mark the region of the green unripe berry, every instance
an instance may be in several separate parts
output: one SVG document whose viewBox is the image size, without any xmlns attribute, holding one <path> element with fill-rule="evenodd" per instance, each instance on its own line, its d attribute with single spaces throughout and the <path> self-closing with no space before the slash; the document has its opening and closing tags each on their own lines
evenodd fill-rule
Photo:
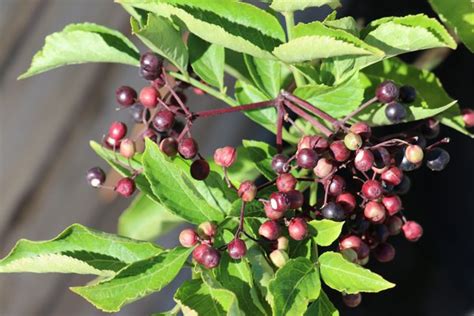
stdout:
<svg viewBox="0 0 474 316">
<path fill-rule="evenodd" d="M 357 150 L 361 147 L 363 142 L 361 136 L 357 134 L 351 132 L 347 134 L 344 139 L 344 144 L 348 149 L 353 151 Z"/>
<path fill-rule="evenodd" d="M 289 257 L 287 253 L 283 250 L 278 249 L 271 252 L 269 258 L 270 256 L 270 259 L 275 266 L 279 268 L 283 267 L 287 262 L 289 259 Z"/>
</svg>

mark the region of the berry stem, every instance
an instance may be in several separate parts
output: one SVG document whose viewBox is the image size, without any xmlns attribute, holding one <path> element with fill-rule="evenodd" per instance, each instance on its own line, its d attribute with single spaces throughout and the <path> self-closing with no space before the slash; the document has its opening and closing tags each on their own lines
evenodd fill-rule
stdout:
<svg viewBox="0 0 474 316">
<path fill-rule="evenodd" d="M 242 203 L 240 212 L 239 225 L 237 230 L 235 234 L 235 238 L 238 238 L 243 230 L 245 213 L 245 206 L 246 204 L 243 200 Z"/>
<path fill-rule="evenodd" d="M 428 150 L 429 150 L 442 144 L 448 144 L 450 142 L 450 138 L 448 137 L 446 137 L 432 144 L 425 148 Z"/>
<path fill-rule="evenodd" d="M 311 112 L 322 119 L 327 121 L 332 124 L 334 124 L 338 122 L 336 119 L 328 114 L 309 103 L 305 101 L 286 91 L 282 91 L 281 94 L 285 99 L 289 101 L 294 103 L 300 107 L 305 109 L 310 112 Z"/>
<path fill-rule="evenodd" d="M 339 122 L 341 126 L 344 126 L 347 122 L 347 121 L 351 119 L 358 114 L 373 104 L 378 101 L 377 97 L 375 97 L 371 99 L 359 106 L 357 109 L 350 113 Z"/>
<path fill-rule="evenodd" d="M 282 136 L 283 130 L 283 123 L 285 112 L 285 110 L 280 100 L 277 105 L 277 128 L 276 139 L 277 153 L 281 153 L 283 149 L 283 140 Z"/>
<path fill-rule="evenodd" d="M 173 88 L 174 87 L 171 87 L 166 77 L 166 75 L 163 76 L 165 82 L 165 86 L 172 95 L 176 100 L 180 106 L 183 110 L 186 116 L 189 117 L 192 115 L 188 108 L 185 106 L 181 99 L 176 93 Z M 165 73 L 165 71 L 163 68 L 163 72 Z"/>
<path fill-rule="evenodd" d="M 327 128 L 321 123 L 317 120 L 301 109 L 289 102 L 285 102 L 285 105 L 293 112 L 309 122 L 315 127 L 321 131 L 325 136 L 330 137 L 333 133 L 332 131 Z"/>
<path fill-rule="evenodd" d="M 259 191 L 274 184 L 275 184 L 276 180 L 275 178 L 274 180 L 266 182 L 267 183 L 261 184 L 261 185 L 257 187 L 257 191 Z"/>
<path fill-rule="evenodd" d="M 193 119 L 199 118 L 203 118 L 216 116 L 229 113 L 246 111 L 264 108 L 271 107 L 275 106 L 275 100 L 265 101 L 261 102 L 253 103 L 226 108 L 210 110 L 196 112 L 192 114 Z"/>
</svg>

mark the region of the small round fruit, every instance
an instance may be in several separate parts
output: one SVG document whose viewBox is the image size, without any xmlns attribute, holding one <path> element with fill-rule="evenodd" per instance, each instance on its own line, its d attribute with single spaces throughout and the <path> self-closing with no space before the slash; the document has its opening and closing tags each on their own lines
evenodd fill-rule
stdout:
<svg viewBox="0 0 474 316">
<path fill-rule="evenodd" d="M 304 149 L 315 149 L 315 147 L 321 137 L 320 136 L 306 135 L 299 140 L 297 147 L 298 151 Z"/>
<path fill-rule="evenodd" d="M 212 269 L 218 266 L 220 261 L 220 253 L 214 248 L 210 246 L 206 246 L 208 247 L 204 252 L 202 256 L 202 263 L 201 263 L 204 267 L 208 269 Z"/>
<path fill-rule="evenodd" d="M 158 140 L 158 135 L 156 131 L 152 128 L 147 128 L 141 135 L 144 140 L 147 138 L 151 140 L 151 141 L 156 143 Z"/>
<path fill-rule="evenodd" d="M 204 255 L 207 251 L 210 246 L 208 244 L 204 243 L 196 247 L 193 251 L 192 256 L 195 261 L 201 264 L 203 263 L 203 257 Z"/>
<path fill-rule="evenodd" d="M 285 216 L 285 213 L 283 212 L 278 212 L 273 210 L 271 206 L 270 202 L 264 202 L 264 210 L 267 217 L 268 218 L 272 220 L 276 220 L 280 219 Z"/>
<path fill-rule="evenodd" d="M 308 234 L 308 229 L 306 221 L 302 218 L 297 217 L 290 220 L 288 228 L 288 232 L 290 237 L 295 240 L 302 240 L 306 238 Z"/>
<path fill-rule="evenodd" d="M 126 107 L 130 106 L 134 104 L 136 99 L 137 99 L 137 92 L 132 88 L 128 86 L 121 86 L 115 91 L 116 97 L 116 101 L 121 105 L 125 107 Z"/>
<path fill-rule="evenodd" d="M 292 175 L 288 173 L 283 173 L 278 176 L 276 180 L 276 184 L 278 191 L 283 192 L 288 192 L 294 190 L 297 184 L 297 179 Z"/>
<path fill-rule="evenodd" d="M 400 152 L 398 152 L 395 156 L 395 160 L 398 166 L 402 171 L 407 172 L 413 171 L 421 167 L 422 163 L 421 162 L 417 163 L 413 163 L 409 161 L 405 155 L 404 151 Z"/>
<path fill-rule="evenodd" d="M 175 138 L 171 137 L 166 137 L 168 138 L 165 138 L 161 141 L 159 146 L 161 151 L 166 155 L 169 157 L 174 157 L 178 152 L 178 143 Z"/>
<path fill-rule="evenodd" d="M 143 88 L 142 88 L 139 95 L 139 99 L 141 104 L 145 107 L 151 109 L 156 107 L 158 103 L 158 99 L 160 96 L 158 91 L 152 86 L 147 86 Z"/>
<path fill-rule="evenodd" d="M 389 262 L 393 260 L 395 256 L 395 248 L 390 244 L 385 242 L 380 244 L 376 247 L 373 250 L 373 254 L 376 260 L 383 263 Z"/>
<path fill-rule="evenodd" d="M 145 108 L 142 104 L 138 103 L 129 107 L 129 113 L 135 123 L 143 123 L 143 117 L 145 109 Z M 147 120 L 150 118 L 149 113 L 149 111 L 148 110 L 146 115 L 145 120 Z"/>
<path fill-rule="evenodd" d="M 228 251 L 229 255 L 231 258 L 236 260 L 240 259 L 246 255 L 247 249 L 245 242 L 242 240 L 237 238 L 233 240 L 228 244 Z"/>
<path fill-rule="evenodd" d="M 354 249 L 348 248 L 346 249 L 340 251 L 340 252 L 343 257 L 348 261 L 354 263 L 356 263 L 358 259 L 357 253 Z"/>
<path fill-rule="evenodd" d="M 276 248 L 280 250 L 287 250 L 289 245 L 289 240 L 288 238 L 284 236 L 280 236 L 277 240 L 277 243 Z"/>
<path fill-rule="evenodd" d="M 290 206 L 290 202 L 288 198 L 287 194 L 286 194 L 282 192 L 274 192 L 270 195 L 269 200 L 270 204 L 273 210 L 279 212 L 285 212 L 288 210 Z"/>
<path fill-rule="evenodd" d="M 140 73 L 143 78 L 147 80 L 155 80 L 161 75 L 162 71 L 163 63 L 163 59 L 158 55 L 152 52 L 146 52 L 141 56 L 140 61 Z"/>
<path fill-rule="evenodd" d="M 215 236 L 217 232 L 217 226 L 215 223 L 208 221 L 207 221 L 200 224 L 197 229 L 198 235 L 205 239 L 209 239 Z"/>
<path fill-rule="evenodd" d="M 428 151 L 428 152 L 426 156 L 426 165 L 430 170 L 435 171 L 440 171 L 444 170 L 450 161 L 450 157 L 449 153 L 445 150 L 441 148 L 435 148 Z"/>
<path fill-rule="evenodd" d="M 339 242 L 339 250 L 342 251 L 346 249 L 352 249 L 357 253 L 357 257 L 358 259 L 362 259 L 368 256 L 369 256 L 370 250 L 367 244 L 359 237 L 355 235 L 350 235 L 343 237 Z"/>
<path fill-rule="evenodd" d="M 438 137 L 438 136 L 440 132 L 440 121 L 435 118 L 429 118 L 424 121 L 424 123 L 421 127 L 421 131 L 424 137 L 428 139 L 432 139 Z"/>
<path fill-rule="evenodd" d="M 124 157 L 128 159 L 132 158 L 136 152 L 136 148 L 135 143 L 134 141 L 128 138 L 124 139 L 123 139 L 120 144 L 120 154 Z"/>
<path fill-rule="evenodd" d="M 361 149 L 356 152 L 356 155 L 354 161 L 354 165 L 357 170 L 364 172 L 366 172 L 370 170 L 374 164 L 374 158 L 373 152 L 367 149 Z"/>
<path fill-rule="evenodd" d="M 342 295 L 342 299 L 344 304 L 349 307 L 354 308 L 360 305 L 361 301 L 362 301 L 362 297 L 360 293 L 356 293 L 358 294 L 344 294 Z"/>
<path fill-rule="evenodd" d="M 382 186 L 380 182 L 376 180 L 367 180 L 363 185 L 361 191 L 364 197 L 370 200 L 374 200 L 379 198 L 383 195 L 383 190 Z"/>
<path fill-rule="evenodd" d="M 393 193 L 400 195 L 403 195 L 408 193 L 411 187 L 411 181 L 409 177 L 405 175 L 403 178 L 402 182 L 397 186 L 396 185 L 393 189 Z"/>
<path fill-rule="evenodd" d="M 396 167 L 391 167 L 382 173 L 381 177 L 383 181 L 387 183 L 395 186 L 400 184 L 402 182 L 403 178 L 403 171 Z"/>
<path fill-rule="evenodd" d="M 206 160 L 202 159 L 197 159 L 191 164 L 190 169 L 191 176 L 195 179 L 200 181 L 204 180 L 208 177 L 210 172 L 210 168 L 209 164 Z"/>
<path fill-rule="evenodd" d="M 379 84 L 377 88 L 376 89 L 376 96 L 378 101 L 382 103 L 389 103 L 395 101 L 399 96 L 399 90 L 396 84 L 392 81 L 384 81 L 383 83 Z"/>
<path fill-rule="evenodd" d="M 280 174 L 288 171 L 286 167 L 286 163 L 288 162 L 288 157 L 282 154 L 276 154 L 272 159 L 272 169 L 278 174 Z"/>
<path fill-rule="evenodd" d="M 402 208 L 402 202 L 398 195 L 390 195 L 388 196 L 384 196 L 382 199 L 382 203 L 386 209 L 389 215 L 391 216 L 399 212 Z"/>
<path fill-rule="evenodd" d="M 407 116 L 407 111 L 404 105 L 401 104 L 397 102 L 392 102 L 387 105 L 385 109 L 385 115 L 388 120 L 393 123 L 399 123 L 403 121 Z"/>
<path fill-rule="evenodd" d="M 289 259 L 289 257 L 286 251 L 278 249 L 272 251 L 269 256 L 271 261 L 276 267 L 280 268 L 284 266 L 288 261 Z"/>
<path fill-rule="evenodd" d="M 316 166 L 318 159 L 319 158 L 317 152 L 311 149 L 305 148 L 303 149 L 298 151 L 296 156 L 297 164 L 300 167 L 306 169 L 312 169 Z"/>
<path fill-rule="evenodd" d="M 345 212 L 343 207 L 340 204 L 332 202 L 328 202 L 321 210 L 322 216 L 326 219 L 337 221 L 344 221 L 346 216 L 345 217 Z"/>
<path fill-rule="evenodd" d="M 198 152 L 198 146 L 196 142 L 193 138 L 189 137 L 181 140 L 178 145 L 178 151 L 183 158 L 187 159 L 191 159 L 195 157 Z"/>
<path fill-rule="evenodd" d="M 384 221 L 386 217 L 386 211 L 384 207 L 381 203 L 373 201 L 369 201 L 366 205 L 364 209 L 364 215 L 370 222 L 375 223 L 380 223 Z"/>
<path fill-rule="evenodd" d="M 106 179 L 106 175 L 104 171 L 99 167 L 94 167 L 90 169 L 89 169 L 86 177 L 89 184 L 93 187 L 99 187 L 104 184 L 104 183 Z"/>
<path fill-rule="evenodd" d="M 304 203 L 304 196 L 302 192 L 298 190 L 293 190 L 285 193 L 289 201 L 289 209 L 297 209 L 302 207 Z"/>
<path fill-rule="evenodd" d="M 398 235 L 401 231 L 402 225 L 403 227 L 403 222 L 401 218 L 397 216 L 392 216 L 387 219 L 386 224 L 387 227 L 390 235 L 393 236 Z"/>
<path fill-rule="evenodd" d="M 343 141 L 334 141 L 334 142 L 330 144 L 330 149 L 333 155 L 335 160 L 339 162 L 344 162 L 349 159 L 351 152 L 346 146 L 345 146 Z"/>
<path fill-rule="evenodd" d="M 181 231 L 179 237 L 179 241 L 182 246 L 188 248 L 192 247 L 197 244 L 198 240 L 198 236 L 196 232 L 192 229 L 188 228 Z"/>
<path fill-rule="evenodd" d="M 406 147 L 404 157 L 410 162 L 414 164 L 418 164 L 421 163 L 424 157 L 424 153 L 422 148 L 420 146 L 416 145 L 410 145 Z"/>
<path fill-rule="evenodd" d="M 353 133 L 360 135 L 361 137 L 365 139 L 369 139 L 371 137 L 372 133 L 371 127 L 366 123 L 362 122 L 357 122 L 350 127 L 350 131 Z"/>
<path fill-rule="evenodd" d="M 256 196 L 257 192 L 257 188 L 254 182 L 252 181 L 245 181 L 240 184 L 238 191 L 238 196 L 245 202 L 250 202 L 254 200 Z"/>
<path fill-rule="evenodd" d="M 344 138 L 344 143 L 347 148 L 352 151 L 356 151 L 357 150 L 361 147 L 363 142 L 361 137 L 359 134 L 353 133 L 348 133 Z"/>
<path fill-rule="evenodd" d="M 220 166 L 225 168 L 229 168 L 235 161 L 237 157 L 237 151 L 234 147 L 228 146 L 225 147 L 216 149 L 214 153 L 214 160 L 216 164 Z"/>
<path fill-rule="evenodd" d="M 343 177 L 342 177 L 338 175 L 334 175 L 328 184 L 328 193 L 333 196 L 336 196 L 340 194 L 345 190 L 346 186 L 346 182 Z"/>
<path fill-rule="evenodd" d="M 128 178 L 123 178 L 118 181 L 118 182 L 115 188 L 115 191 L 124 197 L 129 197 L 134 193 L 136 188 L 134 179 Z"/>
<path fill-rule="evenodd" d="M 347 192 L 342 192 L 344 193 L 339 194 L 336 199 L 336 202 L 340 204 L 345 211 L 346 213 L 350 213 L 356 209 L 357 203 L 355 196 L 351 193 Z"/>
<path fill-rule="evenodd" d="M 325 158 L 320 158 L 322 159 L 319 159 L 316 165 L 313 170 L 314 174 L 319 178 L 321 179 L 325 178 L 330 175 L 334 171 L 335 167 L 334 165 L 329 159 Z"/>
<path fill-rule="evenodd" d="M 390 165 L 390 161 L 391 159 L 390 154 L 386 148 L 384 147 L 378 147 L 374 149 L 372 149 L 372 152 L 374 156 L 374 167 L 381 170 Z"/>
<path fill-rule="evenodd" d="M 466 108 L 462 110 L 462 117 L 466 128 L 473 128 L 474 126 L 474 110 Z"/>
<path fill-rule="evenodd" d="M 117 121 L 116 121 L 112 123 L 109 128 L 108 135 L 111 138 L 118 141 L 124 138 L 127 132 L 127 127 L 125 123 Z"/>
<path fill-rule="evenodd" d="M 173 126 L 175 122 L 175 117 L 174 113 L 168 110 L 164 109 L 157 112 L 153 120 L 153 125 L 158 132 L 165 132 L 171 129 Z"/>
<path fill-rule="evenodd" d="M 415 101 L 417 96 L 417 93 L 415 88 L 411 86 L 405 85 L 399 88 L 399 101 L 403 103 L 411 103 Z"/>
<path fill-rule="evenodd" d="M 402 230 L 406 239 L 410 241 L 414 242 L 419 240 L 423 234 L 423 229 L 421 225 L 414 221 L 406 221 L 402 227 Z"/>
<path fill-rule="evenodd" d="M 281 230 L 279 225 L 276 221 L 270 220 L 269 220 L 265 222 L 259 227 L 259 235 L 269 240 L 277 240 L 278 237 L 280 237 Z"/>
<path fill-rule="evenodd" d="M 120 146 L 121 141 L 119 140 L 117 140 L 109 136 L 108 136 L 103 139 L 103 143 L 105 147 L 111 150 L 118 150 Z"/>
</svg>

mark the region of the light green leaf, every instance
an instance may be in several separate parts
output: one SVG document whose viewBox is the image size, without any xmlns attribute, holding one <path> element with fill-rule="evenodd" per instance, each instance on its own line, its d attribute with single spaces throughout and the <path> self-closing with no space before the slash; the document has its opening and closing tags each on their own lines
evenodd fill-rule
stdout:
<svg viewBox="0 0 474 316">
<path fill-rule="evenodd" d="M 152 191 L 156 194 L 162 204 L 169 208 L 171 212 L 184 219 L 192 223 L 198 224 L 205 221 L 221 221 L 224 217 L 224 213 L 213 205 L 208 202 L 207 198 L 211 198 L 212 192 L 208 191 L 206 197 L 198 190 L 189 173 L 189 171 L 185 171 L 174 163 L 160 151 L 157 145 L 148 139 L 146 141 L 146 148 L 143 157 L 143 163 L 145 176 L 150 182 Z"/>
<path fill-rule="evenodd" d="M 188 52 L 182 38 L 181 34 L 172 24 L 168 19 L 149 13 L 148 17 L 145 25 L 141 26 L 139 22 L 134 17 L 130 20 L 132 31 L 141 41 L 153 51 L 164 57 L 171 62 L 183 73 L 187 74 L 188 56 Z"/>
<path fill-rule="evenodd" d="M 308 303 L 317 299 L 320 293 L 321 285 L 318 271 L 313 263 L 309 260 L 305 258 L 290 259 L 284 266 L 277 271 L 274 278 L 269 285 L 269 290 L 272 296 L 273 316 L 296 315 L 301 315 L 306 311 Z"/>
<path fill-rule="evenodd" d="M 474 53 L 474 6 L 472 0 L 458 0 L 454 1 L 440 0 L 428 0 L 433 8 L 438 14 L 442 21 L 448 24 L 456 33 L 470 50 Z"/>
<path fill-rule="evenodd" d="M 320 295 L 317 300 L 310 305 L 304 315 L 305 316 L 339 316 L 339 313 L 327 296 L 323 290 L 321 290 Z"/>
<path fill-rule="evenodd" d="M 183 220 L 170 212 L 166 207 L 152 200 L 144 194 L 139 194 L 131 204 L 120 216 L 118 226 L 118 234 L 131 238 L 141 240 L 153 240 L 164 235 L 176 227 L 183 222 Z"/>
<path fill-rule="evenodd" d="M 55 68 L 67 65 L 94 62 L 121 63 L 136 66 L 139 64 L 139 54 L 137 48 L 121 33 L 103 26 L 91 23 L 84 23 L 80 24 L 71 24 L 67 26 L 60 32 L 54 33 L 46 37 L 44 46 L 33 58 L 30 68 L 17 79 L 24 79 Z"/>
<path fill-rule="evenodd" d="M 193 69 L 198 76 L 209 84 L 217 87 L 223 90 L 224 84 L 224 75 L 225 53 L 224 47 L 216 44 L 211 44 L 190 33 L 188 40 L 188 46 L 190 53 L 191 64 Z"/>
<path fill-rule="evenodd" d="M 260 291 L 265 298 L 269 304 L 271 300 L 270 294 L 268 290 L 268 286 L 270 282 L 274 277 L 274 271 L 272 267 L 269 263 L 259 247 L 257 245 L 252 245 L 248 250 L 247 257 L 250 263 L 253 276 L 254 280 Z"/>
<path fill-rule="evenodd" d="M 121 5 L 124 9 L 126 11 L 136 20 L 138 21 L 140 26 L 146 24 L 148 13 L 147 11 L 140 9 L 132 7 L 132 6 L 121 4 Z"/>
<path fill-rule="evenodd" d="M 324 20 L 323 24 L 332 28 L 339 29 L 343 30 L 357 37 L 359 37 L 359 29 L 357 23 L 353 17 L 349 16 L 350 17 L 344 17 L 339 19 L 329 20 Z"/>
<path fill-rule="evenodd" d="M 252 5 L 246 3 L 235 1 L 181 0 L 122 0 L 118 2 L 147 10 L 166 17 L 176 17 L 184 23 L 190 31 L 207 42 L 214 43 L 230 49 L 263 58 L 272 58 L 270 52 L 285 40 L 285 34 L 277 19 L 272 15 Z"/>
<path fill-rule="evenodd" d="M 65 230 L 54 239 L 47 241 L 38 241 L 20 240 L 8 255 L 0 261 L 0 273 L 24 272 L 43 273 L 54 272 L 61 273 L 94 274 L 104 276 L 110 276 L 128 264 L 156 255 L 162 252 L 161 248 L 149 242 L 141 242 L 93 230 L 78 224 L 74 224 Z"/>
<path fill-rule="evenodd" d="M 122 306 L 135 301 L 161 289 L 170 283 L 174 279 L 181 269 L 193 250 L 179 247 L 168 251 L 165 251 L 157 255 L 144 260 L 133 263 L 122 269 L 112 278 L 90 286 L 72 287 L 71 290 L 84 298 L 102 311 L 109 312 L 118 312 Z"/>
<path fill-rule="evenodd" d="M 341 233 L 344 222 L 337 222 L 325 219 L 321 220 L 314 220 L 307 223 L 316 230 L 316 234 L 313 238 L 316 243 L 321 246 L 329 246 L 338 238 Z"/>
<path fill-rule="evenodd" d="M 258 58 L 246 55 L 244 57 L 247 68 L 251 76 L 254 83 L 260 90 L 265 92 L 270 98 L 275 98 L 280 92 L 282 85 L 282 66 L 281 62 L 273 60 L 267 59 Z"/>
<path fill-rule="evenodd" d="M 294 28 L 292 40 L 275 48 L 274 53 L 280 60 L 289 63 L 294 63 L 313 60 L 320 58 L 326 58 L 340 56 L 375 55 L 380 58 L 384 56 L 383 52 L 375 47 L 369 45 L 355 36 L 343 30 L 331 28 L 326 26 L 320 22 L 314 22 L 307 24 L 299 24 Z M 315 49 L 315 47 L 324 47 L 324 49 Z"/>
<path fill-rule="evenodd" d="M 335 8 L 341 5 L 339 0 L 273 0 L 270 7 L 276 11 L 283 12 L 292 12 L 312 7 L 320 7 L 326 5 L 330 6 L 331 8 Z"/>
<path fill-rule="evenodd" d="M 392 288 L 396 285 L 387 281 L 379 275 L 374 273 L 369 270 L 348 261 L 339 253 L 331 252 L 326 252 L 319 257 L 319 259 L 321 276 L 325 283 L 330 287 L 338 291 L 353 294 L 361 292 L 379 292 L 387 289 Z"/>
</svg>

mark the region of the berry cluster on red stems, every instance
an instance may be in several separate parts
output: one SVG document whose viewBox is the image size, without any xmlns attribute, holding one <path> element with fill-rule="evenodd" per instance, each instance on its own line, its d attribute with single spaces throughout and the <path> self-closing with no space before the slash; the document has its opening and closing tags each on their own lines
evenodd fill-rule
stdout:
<svg viewBox="0 0 474 316">
<path fill-rule="evenodd" d="M 196 230 L 184 229 L 178 238 L 183 247 L 194 247 L 193 259 L 206 268 L 215 268 L 219 263 L 222 251 L 226 251 L 232 259 L 239 260 L 247 254 L 245 239 L 251 239 L 266 249 L 269 260 L 278 268 L 290 260 L 287 252 L 289 240 L 301 241 L 311 236 L 308 221 L 323 219 L 344 222 L 344 228 L 339 240 L 339 251 L 350 261 L 364 266 L 371 257 L 381 262 L 390 262 L 395 256 L 395 249 L 388 241 L 390 237 L 402 233 L 408 241 L 417 241 L 424 234 L 421 225 L 404 217 L 412 215 L 412 210 L 405 211 L 401 197 L 409 191 L 411 182 L 407 174 L 425 164 L 431 170 L 442 171 L 450 161 L 449 153 L 440 146 L 450 140 L 431 141 L 439 135 L 439 122 L 433 118 L 425 120 L 414 130 L 381 138 L 375 137 L 370 126 L 364 122 L 348 123 L 368 107 L 380 104 L 385 107 L 385 115 L 390 122 L 397 123 L 404 121 L 408 114 L 405 104 L 416 101 L 416 91 L 410 86 L 399 87 L 391 81 L 383 82 L 378 86 L 374 97 L 340 120 L 334 118 L 303 100 L 284 90 L 276 99 L 223 109 L 194 112 L 187 106 L 183 90 L 187 85 L 179 81 L 173 85 L 169 82 L 160 56 L 147 52 L 141 59 L 140 75 L 151 82 L 138 93 L 132 87 L 122 86 L 116 90 L 116 100 L 122 108 L 128 108 L 134 122 L 145 124 L 138 138 L 126 138 L 127 126 L 121 122 L 112 122 L 103 144 L 128 160 L 128 168 L 133 171 L 131 177 L 122 178 L 112 189 L 127 198 L 135 192 L 134 178 L 142 171 L 133 169 L 130 162 L 137 150 L 136 142 L 141 138 L 147 137 L 157 143 L 164 154 L 171 157 L 179 154 L 184 159 L 193 160 L 190 166 L 190 175 L 197 180 L 205 180 L 210 173 L 209 163 L 200 155 L 198 143 L 192 136 L 191 128 L 195 120 L 229 113 L 273 107 L 277 110 L 276 145 L 278 152 L 272 159 L 271 166 L 276 175 L 275 179 L 257 187 L 252 179 L 235 186 L 226 171 L 238 160 L 236 148 L 228 146 L 216 149 L 213 156 L 215 164 L 223 169 L 224 178 L 229 188 L 234 189 L 242 202 L 239 225 L 231 242 L 220 247 L 214 246 L 219 227 L 214 223 L 202 223 Z M 301 135 L 295 152 L 283 152 L 282 125 L 295 123 L 289 118 L 289 112 L 311 123 L 319 133 L 314 135 Z M 256 231 L 258 239 L 243 228 L 246 204 L 259 202 L 263 213 L 267 218 Z M 102 169 L 96 167 L 89 170 L 87 178 L 92 187 L 104 187 L 105 175 Z M 308 195 L 300 189 L 306 182 L 319 184 L 320 193 L 316 204 L 310 204 Z M 349 307 L 357 306 L 361 300 L 360 294 L 344 295 L 343 300 Z M 472 112 L 464 111 L 466 125 L 472 123 Z"/>
</svg>

